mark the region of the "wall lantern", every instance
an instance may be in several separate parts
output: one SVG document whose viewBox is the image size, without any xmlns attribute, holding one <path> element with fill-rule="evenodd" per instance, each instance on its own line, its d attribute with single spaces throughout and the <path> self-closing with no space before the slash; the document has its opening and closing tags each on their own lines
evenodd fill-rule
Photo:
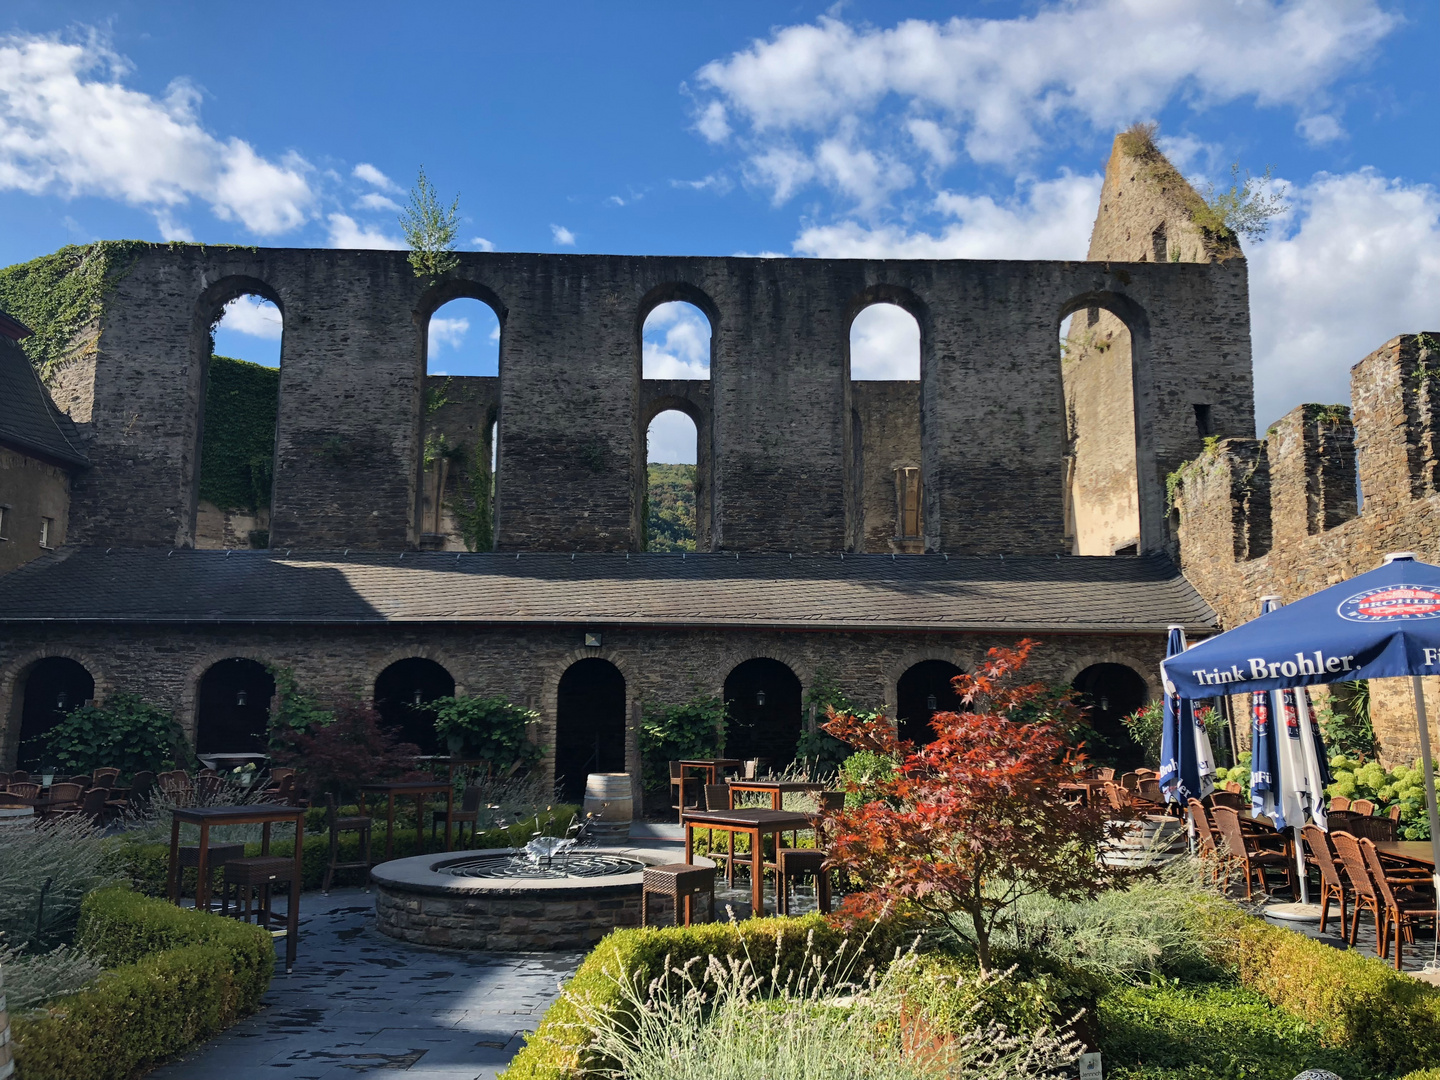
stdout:
<svg viewBox="0 0 1440 1080">
<path fill-rule="evenodd" d="M 926 708 L 932 712 L 938 710 L 938 702 L 936 694 L 930 694 L 926 700 Z"/>
<path fill-rule="evenodd" d="M 66 706 L 68 698 L 67 693 L 63 690 L 58 693 L 56 701 L 56 710 L 63 710 Z"/>
<path fill-rule="evenodd" d="M 1099 701 L 1099 707 L 1101 712 L 1108 712 L 1110 707 L 1109 700 L 1107 695 L 1101 694 Z"/>
<path fill-rule="evenodd" d="M 236 701 L 236 705 L 244 707 L 247 703 L 247 691 L 243 689 L 237 690 Z"/>
<path fill-rule="evenodd" d="M 756 696 L 756 705 L 763 707 L 766 702 L 766 696 L 765 691 L 762 689 L 757 691 Z"/>
<path fill-rule="evenodd" d="M 587 632 L 584 636 L 584 643 L 586 648 L 600 648 L 602 645 L 602 635 L 599 633 L 593 633 Z"/>
<path fill-rule="evenodd" d="M 414 690 L 413 697 L 413 705 L 418 707 L 418 706 L 422 705 L 422 690 L 418 688 Z"/>
</svg>

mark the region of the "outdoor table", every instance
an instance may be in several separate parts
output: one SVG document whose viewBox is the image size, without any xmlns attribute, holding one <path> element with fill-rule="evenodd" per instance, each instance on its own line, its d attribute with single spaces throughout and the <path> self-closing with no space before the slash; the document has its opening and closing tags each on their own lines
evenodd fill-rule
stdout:
<svg viewBox="0 0 1440 1080">
<path fill-rule="evenodd" d="M 447 813 L 445 835 L 445 851 L 451 851 L 453 808 L 453 787 L 448 778 L 443 781 L 403 781 L 371 783 L 361 786 L 360 805 L 361 815 L 366 816 L 365 792 L 387 796 L 385 860 L 390 861 L 393 855 L 393 833 L 395 802 L 396 796 L 413 796 L 416 803 L 416 854 L 424 852 L 423 819 L 426 796 L 445 794 Z"/>
<path fill-rule="evenodd" d="M 1435 867 L 1435 860 L 1432 846 L 1429 841 L 1373 841 L 1377 852 L 1421 865 L 1433 871 Z"/>
<path fill-rule="evenodd" d="M 719 772 L 724 769 L 741 767 L 742 762 L 738 759 L 720 758 L 710 759 L 685 759 L 678 762 L 683 773 L 686 767 L 704 772 L 706 784 L 716 784 Z"/>
<path fill-rule="evenodd" d="M 740 792 L 768 793 L 771 797 L 772 810 L 782 810 L 783 794 L 794 792 L 819 792 L 827 790 L 827 785 L 820 783 L 742 780 L 731 780 L 729 784 L 729 808 L 735 809 L 735 793 Z"/>
<path fill-rule="evenodd" d="M 79 799 L 52 799 L 47 793 L 36 797 L 26 797 L 0 791 L 0 805 L 23 806 L 32 808 L 37 818 L 46 818 L 54 809 L 72 806 L 77 807 L 81 804 Z"/>
<path fill-rule="evenodd" d="M 760 809 L 733 809 L 722 811 L 685 812 L 681 817 L 685 830 L 685 863 L 693 863 L 693 833 L 696 828 L 748 835 L 751 840 L 752 918 L 763 915 L 764 862 L 763 855 L 763 837 L 768 834 L 774 834 L 778 850 L 781 833 L 813 828 L 812 815 L 803 813 Z"/>
<path fill-rule="evenodd" d="M 286 972 L 292 972 L 297 949 L 299 904 L 303 875 L 304 809 L 263 803 L 250 805 L 176 808 L 172 811 L 172 831 L 166 896 L 173 902 L 178 901 L 180 879 L 179 856 L 181 823 L 190 823 L 199 826 L 198 871 L 195 908 L 207 911 L 210 897 L 210 869 L 208 863 L 211 828 L 228 825 L 262 824 L 261 856 L 269 855 L 272 823 L 291 823 L 295 826 L 294 863 L 288 904 L 286 929 L 277 934 L 286 937 Z"/>
</svg>

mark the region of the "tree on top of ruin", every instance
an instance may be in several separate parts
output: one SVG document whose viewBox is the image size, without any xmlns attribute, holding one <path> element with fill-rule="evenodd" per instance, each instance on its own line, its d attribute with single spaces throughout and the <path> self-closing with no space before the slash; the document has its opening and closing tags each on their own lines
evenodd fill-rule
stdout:
<svg viewBox="0 0 1440 1080">
<path fill-rule="evenodd" d="M 422 166 L 419 170 L 416 186 L 411 189 L 408 203 L 398 219 L 410 248 L 409 261 L 418 277 L 438 277 L 458 266 L 458 258 L 454 253 L 458 228 L 458 193 L 448 210 L 443 207 Z"/>
</svg>

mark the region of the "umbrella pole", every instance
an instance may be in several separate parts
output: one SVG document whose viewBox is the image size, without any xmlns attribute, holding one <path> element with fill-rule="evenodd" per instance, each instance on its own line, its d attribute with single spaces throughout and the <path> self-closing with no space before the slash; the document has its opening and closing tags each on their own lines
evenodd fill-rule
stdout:
<svg viewBox="0 0 1440 1080">
<path fill-rule="evenodd" d="M 1292 830 L 1297 872 L 1299 880 L 1299 899 L 1302 904 L 1309 905 L 1308 884 L 1305 862 L 1302 832 L 1300 826 L 1293 826 Z"/>
<path fill-rule="evenodd" d="M 1437 811 L 1436 793 L 1433 763 L 1429 735 L 1428 718 L 1423 696 L 1421 676 L 1412 674 L 1412 684 L 1417 714 L 1418 732 L 1422 758 L 1422 765 L 1426 791 L 1428 821 L 1431 834 L 1432 855 L 1436 863 L 1434 879 L 1440 894 L 1440 815 Z M 1436 953 L 1440 958 L 1440 928 L 1437 928 Z"/>
</svg>

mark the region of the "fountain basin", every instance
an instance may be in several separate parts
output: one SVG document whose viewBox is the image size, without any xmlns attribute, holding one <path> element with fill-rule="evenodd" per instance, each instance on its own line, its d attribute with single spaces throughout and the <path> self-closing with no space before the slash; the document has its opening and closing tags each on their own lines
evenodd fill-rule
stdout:
<svg viewBox="0 0 1440 1080">
<path fill-rule="evenodd" d="M 539 866 L 522 866 L 523 854 L 508 848 L 422 855 L 383 863 L 371 869 L 378 928 L 387 935 L 420 945 L 496 951 L 559 951 L 588 950 L 612 929 L 639 926 L 644 867 L 681 861 L 678 851 L 635 847 L 601 846 L 572 849 Z"/>
</svg>

